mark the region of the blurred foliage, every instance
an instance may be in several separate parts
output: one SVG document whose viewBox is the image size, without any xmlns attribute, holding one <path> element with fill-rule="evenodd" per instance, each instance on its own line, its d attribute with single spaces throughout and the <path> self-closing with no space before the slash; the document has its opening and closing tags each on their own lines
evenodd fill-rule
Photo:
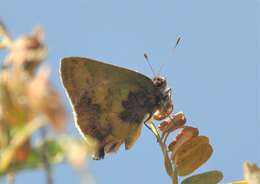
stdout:
<svg viewBox="0 0 260 184">
<path fill-rule="evenodd" d="M 260 169 L 256 164 L 248 162 L 247 160 L 244 164 L 244 174 L 245 180 L 237 181 L 229 183 L 230 184 L 259 184 L 260 182 Z"/>
<path fill-rule="evenodd" d="M 0 65 L 0 157 L 0 177 L 8 175 L 14 176 L 15 173 L 28 169 L 44 168 L 48 176 L 47 183 L 53 183 L 51 173 L 51 165 L 60 163 L 66 161 L 82 173 L 83 168 L 87 155 L 85 143 L 70 136 L 66 133 L 66 126 L 67 116 L 65 109 L 58 93 L 49 82 L 50 68 L 42 64 L 46 58 L 47 54 L 47 48 L 43 42 L 44 38 L 44 31 L 39 27 L 35 28 L 31 34 L 21 36 L 14 40 L 11 37 L 3 23 L 0 22 L 0 49 L 5 49 L 9 51 Z M 39 140 L 35 141 L 32 137 L 35 134 L 39 136 Z M 55 134 L 53 136 L 53 129 Z"/>
<path fill-rule="evenodd" d="M 26 158 L 21 159 L 17 160 L 17 159 L 10 164 L 8 168 L 1 172 L 0 171 L 0 176 L 2 176 L 11 172 L 13 173 L 16 172 L 26 169 L 32 169 L 39 168 L 43 167 L 43 163 L 42 154 L 44 149 L 46 149 L 45 151 L 49 162 L 52 164 L 59 163 L 64 160 L 64 153 L 61 147 L 56 141 L 52 140 L 43 140 L 45 141 L 39 144 L 40 145 L 36 145 L 26 154 Z"/>
</svg>

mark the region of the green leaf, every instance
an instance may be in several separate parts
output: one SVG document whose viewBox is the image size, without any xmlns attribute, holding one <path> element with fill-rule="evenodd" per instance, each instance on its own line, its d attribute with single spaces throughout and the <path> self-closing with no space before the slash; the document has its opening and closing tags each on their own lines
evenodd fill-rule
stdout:
<svg viewBox="0 0 260 184">
<path fill-rule="evenodd" d="M 0 151 L 0 172 L 4 172 L 11 162 L 18 148 L 27 141 L 29 137 L 37 130 L 44 125 L 45 125 L 46 122 L 44 118 L 40 116 L 34 119 L 24 126 L 20 131 L 15 134 L 10 143 L 6 148 Z"/>
<path fill-rule="evenodd" d="M 11 163 L 4 171 L 0 172 L 0 177 L 1 177 L 10 172 L 18 172 L 23 170 L 30 169 L 42 168 L 43 166 L 43 153 L 44 151 L 46 155 L 48 160 L 51 164 L 56 164 L 62 162 L 64 159 L 64 153 L 62 148 L 58 142 L 59 141 L 53 140 L 47 140 L 37 146 L 33 147 L 29 153 L 27 159 L 23 161 L 16 161 Z"/>
<path fill-rule="evenodd" d="M 189 177 L 184 180 L 183 180 L 181 184 L 216 184 L 220 182 L 223 178 L 223 175 L 221 171 L 214 170 L 216 171 L 210 171 L 203 173 L 191 176 L 192 177 Z"/>
</svg>

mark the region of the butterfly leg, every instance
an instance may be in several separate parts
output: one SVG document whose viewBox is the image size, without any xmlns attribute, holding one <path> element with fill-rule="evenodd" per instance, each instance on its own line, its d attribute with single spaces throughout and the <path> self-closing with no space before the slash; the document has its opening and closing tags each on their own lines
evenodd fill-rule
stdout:
<svg viewBox="0 0 260 184">
<path fill-rule="evenodd" d="M 149 121 L 152 117 L 152 116 L 151 112 L 144 122 L 144 124 L 151 132 L 152 130 L 148 124 L 146 124 L 150 122 Z"/>
</svg>

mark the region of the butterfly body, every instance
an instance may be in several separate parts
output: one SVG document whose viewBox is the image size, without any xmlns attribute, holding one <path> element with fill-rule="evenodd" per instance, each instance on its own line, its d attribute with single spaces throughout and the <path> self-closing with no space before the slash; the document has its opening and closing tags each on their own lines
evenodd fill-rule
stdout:
<svg viewBox="0 0 260 184">
<path fill-rule="evenodd" d="M 60 69 L 62 81 L 74 110 L 75 123 L 89 145 L 93 147 L 93 159 L 100 159 L 104 157 L 104 153 L 116 152 L 123 143 L 126 149 L 131 148 L 139 136 L 144 122 L 150 119 L 156 111 L 165 111 L 165 104 L 171 104 L 170 92 L 166 87 L 166 83 L 165 79 L 159 77 L 151 79 L 137 72 L 123 68 L 104 63 L 91 59 L 76 57 L 70 57 L 62 59 Z"/>
</svg>

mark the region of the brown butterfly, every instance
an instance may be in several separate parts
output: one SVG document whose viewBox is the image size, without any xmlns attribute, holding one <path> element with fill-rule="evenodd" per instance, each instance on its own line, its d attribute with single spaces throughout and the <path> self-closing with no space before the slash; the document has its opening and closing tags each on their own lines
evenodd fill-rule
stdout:
<svg viewBox="0 0 260 184">
<path fill-rule="evenodd" d="M 137 72 L 91 59 L 78 57 L 68 57 L 62 59 L 60 68 L 61 78 L 64 86 L 66 90 L 74 111 L 74 117 L 76 125 L 84 137 L 87 143 L 92 149 L 93 159 L 100 159 L 104 157 L 105 153 L 116 152 L 124 142 L 126 149 L 130 149 L 136 141 L 140 134 L 143 124 L 153 118 L 159 120 L 163 119 L 171 113 L 173 109 L 171 98 L 171 89 L 167 88 L 165 78 L 161 77 L 155 77 L 151 79 Z"/>
</svg>

